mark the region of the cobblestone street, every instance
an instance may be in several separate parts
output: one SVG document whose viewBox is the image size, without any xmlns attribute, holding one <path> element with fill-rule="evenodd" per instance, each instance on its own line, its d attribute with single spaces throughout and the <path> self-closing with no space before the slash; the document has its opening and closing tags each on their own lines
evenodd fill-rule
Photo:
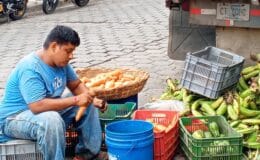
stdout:
<svg viewBox="0 0 260 160">
<path fill-rule="evenodd" d="M 115 0 L 91 0 L 87 6 L 82 8 L 78 8 L 71 3 L 67 3 L 61 7 L 57 8 L 54 14 L 48 15 L 44 15 L 41 11 L 35 12 L 28 12 L 24 18 L 18 21 L 12 21 L 8 23 L 4 23 L 0 25 L 0 30 L 1 34 L 0 41 L 1 46 L 0 49 L 0 95 L 2 97 L 7 77 L 16 64 L 23 56 L 41 48 L 46 35 L 56 24 L 72 26 L 80 35 L 81 39 L 81 44 L 75 52 L 75 58 L 71 63 L 77 68 L 94 66 L 99 67 L 125 67 L 142 69 L 150 73 L 150 77 L 145 87 L 139 95 L 139 105 L 143 105 L 153 97 L 158 97 L 162 92 L 165 86 L 165 80 L 168 76 L 179 78 L 182 66 L 182 62 L 176 62 L 168 58 L 167 54 L 168 32 L 168 17 L 169 11 L 165 6 L 164 1 L 158 0 L 131 0 L 127 1 Z"/>
</svg>

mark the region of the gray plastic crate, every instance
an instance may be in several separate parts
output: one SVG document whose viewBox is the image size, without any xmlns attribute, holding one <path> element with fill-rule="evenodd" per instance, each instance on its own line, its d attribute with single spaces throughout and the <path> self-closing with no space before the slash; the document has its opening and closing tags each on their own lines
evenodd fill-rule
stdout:
<svg viewBox="0 0 260 160">
<path fill-rule="evenodd" d="M 209 46 L 202 50 L 192 53 L 187 53 L 185 61 L 185 65 L 181 81 L 181 86 L 196 93 L 200 94 L 209 98 L 215 99 L 219 97 L 225 90 L 235 85 L 239 79 L 240 75 L 243 65 L 244 61 L 244 57 L 235 54 L 218 48 Z"/>
<path fill-rule="evenodd" d="M 5 143 L 0 143 L 0 160 L 42 160 L 44 159 L 43 156 L 38 149 L 36 144 L 34 141 L 26 140 L 12 140 Z"/>
</svg>

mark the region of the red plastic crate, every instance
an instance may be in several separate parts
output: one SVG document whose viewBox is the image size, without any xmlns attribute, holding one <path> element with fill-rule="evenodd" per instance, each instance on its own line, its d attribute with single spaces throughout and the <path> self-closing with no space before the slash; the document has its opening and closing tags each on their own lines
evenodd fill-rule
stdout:
<svg viewBox="0 0 260 160">
<path fill-rule="evenodd" d="M 199 119 L 194 119 L 190 120 L 192 121 L 190 125 L 186 125 L 185 127 L 189 133 L 193 133 L 194 131 L 199 130 L 207 131 L 209 130 L 207 125 L 202 121 Z M 191 118 L 194 116 L 190 116 Z"/>
<path fill-rule="evenodd" d="M 172 128 L 169 129 L 168 132 L 163 131 L 163 132 L 158 133 L 154 133 L 155 140 L 154 145 L 154 160 L 172 160 L 176 149 L 179 143 L 178 139 L 179 135 L 179 127 L 178 118 L 179 120 L 178 112 L 174 111 L 170 111 L 150 110 L 138 110 L 136 111 L 135 111 L 133 119 L 137 119 L 142 120 L 151 119 L 155 122 L 159 124 L 163 125 L 167 127 L 172 123 Z"/>
</svg>

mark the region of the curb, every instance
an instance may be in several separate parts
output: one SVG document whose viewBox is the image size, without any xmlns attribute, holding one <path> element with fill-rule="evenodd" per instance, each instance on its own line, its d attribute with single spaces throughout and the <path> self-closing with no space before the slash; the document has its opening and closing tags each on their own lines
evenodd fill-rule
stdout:
<svg viewBox="0 0 260 160">
<path fill-rule="evenodd" d="M 30 16 L 41 15 L 47 15 L 49 14 L 45 14 L 42 9 L 42 4 L 43 0 L 28 0 L 26 13 L 25 13 L 24 17 Z M 58 6 L 57 6 L 56 10 L 63 8 L 65 8 L 71 4 L 72 6 L 72 0 L 59 0 Z M 4 23 L 8 22 L 8 18 L 5 16 L 0 16 L 0 24 L 4 24 Z M 12 21 L 11 19 L 10 22 Z M 50 13 L 49 15 L 51 15 Z M 55 14 L 55 11 L 54 12 Z"/>
<path fill-rule="evenodd" d="M 30 0 L 32 1 L 28 0 L 30 1 L 27 4 L 27 9 L 25 14 L 24 17 L 29 16 L 40 15 L 40 14 L 44 15 L 48 15 L 44 13 L 42 9 L 42 0 L 41 1 L 39 0 Z M 59 0 L 59 3 L 56 9 L 56 10 L 70 4 L 72 4 L 72 1 L 70 0 Z M 0 25 L 8 22 L 8 18 L 5 16 L 1 16 L 0 19 Z M 12 21 L 11 19 L 10 22 Z"/>
</svg>

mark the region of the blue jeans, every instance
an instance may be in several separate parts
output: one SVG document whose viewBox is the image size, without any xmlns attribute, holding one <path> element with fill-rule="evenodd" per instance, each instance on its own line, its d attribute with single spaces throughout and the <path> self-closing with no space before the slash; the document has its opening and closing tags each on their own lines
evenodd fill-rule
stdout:
<svg viewBox="0 0 260 160">
<path fill-rule="evenodd" d="M 33 114 L 30 110 L 27 110 L 12 116 L 8 117 L 5 121 L 3 131 L 7 136 L 16 138 L 25 139 L 36 140 L 39 148 L 43 155 L 45 160 L 65 160 L 65 148 L 66 144 L 65 135 L 66 128 L 74 121 L 76 113 L 78 107 L 71 107 L 59 112 L 50 111 L 37 114 Z M 76 123 L 76 128 L 79 134 L 78 133 L 79 142 L 76 147 L 75 152 L 78 153 L 83 153 L 87 151 L 95 155 L 100 151 L 101 144 L 102 138 L 102 134 L 98 114 L 98 109 L 93 106 L 89 106 L 80 121 Z"/>
</svg>

